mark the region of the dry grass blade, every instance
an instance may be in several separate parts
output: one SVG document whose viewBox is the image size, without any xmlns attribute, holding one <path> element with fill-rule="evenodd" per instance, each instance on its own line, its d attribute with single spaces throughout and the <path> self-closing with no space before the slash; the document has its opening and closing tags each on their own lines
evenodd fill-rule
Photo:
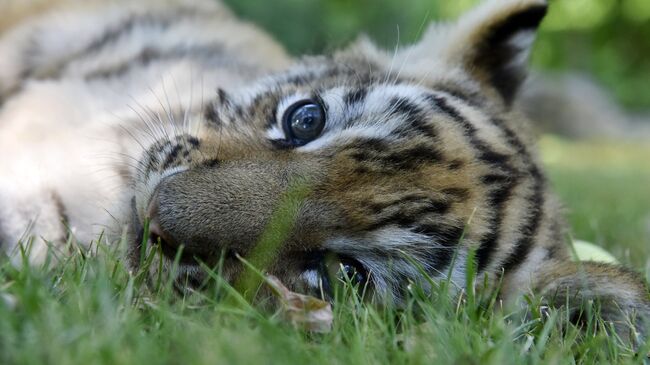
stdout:
<svg viewBox="0 0 650 365">
<path fill-rule="evenodd" d="M 281 305 L 280 311 L 283 318 L 287 320 L 295 327 L 314 332 L 324 333 L 332 331 L 333 313 L 330 303 L 311 296 L 301 294 L 290 291 L 277 277 L 270 275 L 266 277 L 266 282 L 272 289 L 275 294 L 279 297 Z"/>
</svg>

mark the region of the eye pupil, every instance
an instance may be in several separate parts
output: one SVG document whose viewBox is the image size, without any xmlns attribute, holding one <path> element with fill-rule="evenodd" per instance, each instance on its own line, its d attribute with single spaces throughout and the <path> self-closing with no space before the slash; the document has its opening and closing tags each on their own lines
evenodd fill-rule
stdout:
<svg viewBox="0 0 650 365">
<path fill-rule="evenodd" d="M 323 129 L 325 124 L 325 116 L 322 107 L 316 103 L 311 101 L 302 101 L 290 107 L 286 121 L 287 131 L 289 136 L 296 145 L 302 145 L 314 139 L 319 136 Z"/>
<path fill-rule="evenodd" d="M 354 285 L 362 285 L 365 283 L 366 277 L 363 271 L 356 266 L 351 263 L 347 262 L 342 262 L 338 273 L 339 279 L 345 282 L 349 282 Z"/>
</svg>

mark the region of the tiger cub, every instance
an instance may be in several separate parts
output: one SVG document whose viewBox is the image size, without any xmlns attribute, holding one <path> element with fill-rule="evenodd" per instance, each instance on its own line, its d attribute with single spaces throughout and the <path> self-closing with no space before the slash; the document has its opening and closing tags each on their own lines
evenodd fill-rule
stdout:
<svg viewBox="0 0 650 365">
<path fill-rule="evenodd" d="M 540 164 L 525 119 L 513 108 L 536 30 L 548 9 L 545 0 L 488 0 L 453 23 L 433 24 L 418 43 L 394 52 L 384 52 L 365 39 L 331 55 L 291 59 L 278 44 L 256 28 L 235 18 L 225 7 L 211 0 L 116 2 L 60 0 L 53 8 L 38 6 L 38 12 L 22 11 L 24 18 L 5 27 L 0 39 L 0 199 L 0 242 L 16 261 L 18 243 L 31 240 L 30 259 L 38 263 L 46 254 L 48 241 L 56 247 L 73 235 L 79 242 L 90 242 L 105 230 L 119 234 L 125 226 L 130 244 L 126 257 L 135 269 L 144 250 L 153 253 L 168 271 L 181 246 L 179 282 L 193 287 L 207 278 L 199 263 L 214 266 L 222 260 L 223 277 L 233 282 L 244 269 L 239 257 L 265 256 L 265 269 L 295 291 L 330 298 L 333 274 L 341 270 L 379 303 L 402 304 L 409 282 L 423 283 L 423 272 L 437 280 L 448 279 L 463 290 L 468 264 L 475 265 L 479 277 L 501 285 L 501 296 L 508 301 L 530 291 L 546 296 L 550 304 L 575 306 L 592 299 L 602 302 L 602 315 L 621 332 L 646 329 L 650 311 L 648 291 L 639 276 L 618 266 L 592 262 L 572 263 L 566 243 L 566 224 Z M 259 249 L 270 224 L 279 220 L 286 232 L 272 248 Z M 636 317 L 636 328 L 625 326 L 630 315 Z"/>
</svg>

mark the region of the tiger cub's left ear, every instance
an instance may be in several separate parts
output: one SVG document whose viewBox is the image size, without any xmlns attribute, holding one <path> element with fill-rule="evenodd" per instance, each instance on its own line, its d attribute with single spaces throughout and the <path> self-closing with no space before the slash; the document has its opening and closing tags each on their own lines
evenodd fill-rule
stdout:
<svg viewBox="0 0 650 365">
<path fill-rule="evenodd" d="M 416 51 L 424 51 L 447 66 L 455 67 L 460 66 L 482 85 L 495 89 L 507 105 L 511 102 L 524 79 L 529 54 L 535 38 L 537 28 L 547 12 L 547 4 L 545 0 L 488 0 L 464 15 L 454 24 L 433 25 L 416 47 Z"/>
</svg>

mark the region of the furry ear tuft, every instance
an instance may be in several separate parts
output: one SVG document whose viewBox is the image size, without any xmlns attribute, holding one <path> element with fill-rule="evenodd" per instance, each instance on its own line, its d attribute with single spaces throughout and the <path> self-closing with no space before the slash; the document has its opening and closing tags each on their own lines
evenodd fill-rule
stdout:
<svg viewBox="0 0 650 365">
<path fill-rule="evenodd" d="M 514 98 L 519 87 L 525 78 L 526 72 L 526 66 L 531 49 L 535 39 L 535 33 L 547 10 L 546 4 L 536 4 L 532 6 L 510 14 L 505 18 L 488 26 L 480 37 L 476 38 L 473 47 L 473 51 L 468 54 L 465 60 L 468 69 L 475 72 L 478 78 L 494 87 L 501 95 L 506 103 L 510 103 Z"/>
<path fill-rule="evenodd" d="M 460 67 L 481 85 L 497 92 L 506 104 L 510 104 L 524 78 L 529 54 L 535 39 L 536 30 L 547 12 L 547 4 L 545 0 L 488 0 L 462 16 L 457 22 L 446 24 L 433 24 L 420 42 L 403 53 L 413 52 L 414 59 L 427 60 L 433 63 L 440 62 L 447 68 L 453 69 Z"/>
</svg>

